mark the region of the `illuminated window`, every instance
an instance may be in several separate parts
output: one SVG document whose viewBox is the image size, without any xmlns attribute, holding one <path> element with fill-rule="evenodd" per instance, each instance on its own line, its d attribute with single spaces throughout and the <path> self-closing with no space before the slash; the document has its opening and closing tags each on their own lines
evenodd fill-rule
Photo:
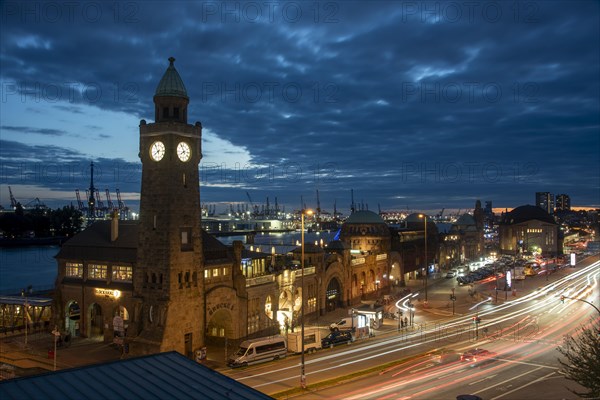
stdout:
<svg viewBox="0 0 600 400">
<path fill-rule="evenodd" d="M 107 265 L 92 264 L 88 264 L 88 278 L 91 279 L 107 279 L 107 273 L 108 269 Z"/>
<path fill-rule="evenodd" d="M 204 277 L 206 278 L 210 278 L 210 270 L 208 269 L 207 268 L 204 272 Z"/>
<path fill-rule="evenodd" d="M 66 267 L 65 274 L 68 277 L 83 278 L 83 264 L 81 263 L 66 263 Z"/>
<path fill-rule="evenodd" d="M 225 267 L 223 269 L 223 276 L 227 276 L 228 274 L 228 269 L 229 268 Z"/>
<path fill-rule="evenodd" d="M 213 277 L 218 277 L 220 275 L 220 271 L 217 267 L 216 269 L 213 269 Z"/>
<path fill-rule="evenodd" d="M 126 266 L 116 265 L 112 267 L 112 280 L 115 281 L 132 281 L 132 267 L 130 266 Z"/>
</svg>

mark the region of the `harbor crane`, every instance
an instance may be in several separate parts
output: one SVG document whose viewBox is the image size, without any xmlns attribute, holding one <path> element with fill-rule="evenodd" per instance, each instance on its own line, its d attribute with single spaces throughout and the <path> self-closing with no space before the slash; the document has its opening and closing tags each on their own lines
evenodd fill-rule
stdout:
<svg viewBox="0 0 600 400">
<path fill-rule="evenodd" d="M 10 186 L 8 186 L 10 199 L 11 207 L 13 210 L 16 209 L 16 208 L 19 203 L 15 198 L 12 192 L 12 190 Z"/>
<path fill-rule="evenodd" d="M 77 200 L 78 208 L 80 211 L 84 211 L 85 208 L 83 203 L 81 199 L 79 189 L 76 189 L 76 196 Z"/>
<path fill-rule="evenodd" d="M 107 187 L 105 190 L 107 201 L 107 205 L 109 210 L 113 210 L 114 209 L 114 205 L 111 199 L 109 190 Z"/>
</svg>

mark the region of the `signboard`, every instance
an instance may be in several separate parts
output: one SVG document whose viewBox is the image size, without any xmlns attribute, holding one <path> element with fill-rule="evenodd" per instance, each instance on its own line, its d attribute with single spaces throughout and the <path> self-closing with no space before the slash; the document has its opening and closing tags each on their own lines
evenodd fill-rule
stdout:
<svg viewBox="0 0 600 400">
<path fill-rule="evenodd" d="M 124 332 L 124 323 L 123 318 L 117 315 L 113 319 L 113 327 L 114 331 Z"/>
<path fill-rule="evenodd" d="M 104 296 L 118 298 L 120 297 L 121 293 L 119 290 L 106 289 L 100 288 L 95 288 L 95 294 L 99 296 Z"/>
<path fill-rule="evenodd" d="M 206 347 L 202 347 L 202 348 L 196 350 L 195 353 L 195 361 L 197 362 L 201 362 L 206 359 L 207 353 L 207 349 Z"/>
<path fill-rule="evenodd" d="M 512 279 L 517 280 L 524 280 L 525 278 L 524 267 L 515 267 L 514 269 L 514 273 L 512 277 Z M 508 272 L 510 271 L 507 271 L 507 283 L 508 281 Z"/>
<path fill-rule="evenodd" d="M 576 264 L 576 255 L 575 253 L 571 253 L 570 256 L 570 264 L 573 268 Z"/>
</svg>

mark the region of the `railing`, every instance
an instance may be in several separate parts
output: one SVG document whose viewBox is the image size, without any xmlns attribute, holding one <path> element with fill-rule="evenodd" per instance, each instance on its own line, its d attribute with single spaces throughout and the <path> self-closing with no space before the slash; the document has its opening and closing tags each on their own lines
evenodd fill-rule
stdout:
<svg viewBox="0 0 600 400">
<path fill-rule="evenodd" d="M 252 278 L 247 278 L 246 281 L 246 287 L 248 287 L 260 285 L 273 282 L 275 279 L 275 275 L 271 274 L 267 275 L 265 275 Z"/>
<path fill-rule="evenodd" d="M 304 270 L 304 275 L 308 275 L 315 274 L 316 270 L 316 267 L 312 266 L 310 267 L 305 267 Z M 299 269 L 297 270 L 296 271 L 296 277 L 301 277 L 302 275 L 302 271 L 303 270 Z"/>
</svg>

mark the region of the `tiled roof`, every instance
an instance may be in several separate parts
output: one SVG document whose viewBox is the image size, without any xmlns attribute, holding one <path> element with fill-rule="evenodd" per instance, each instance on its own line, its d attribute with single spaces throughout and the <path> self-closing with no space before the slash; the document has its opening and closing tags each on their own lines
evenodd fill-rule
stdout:
<svg viewBox="0 0 600 400">
<path fill-rule="evenodd" d="M 139 225 L 138 221 L 119 221 L 119 232 L 117 240 L 111 242 L 111 221 L 106 220 L 96 222 L 64 243 L 59 252 L 55 257 L 59 259 L 82 259 L 112 262 L 122 262 L 135 263 L 137 258 L 138 236 Z M 231 259 L 228 247 L 211 235 L 202 230 L 202 244 L 205 261 Z"/>
<path fill-rule="evenodd" d="M 64 243 L 58 253 L 55 257 L 61 259 L 78 259 L 101 260 L 113 262 L 119 261 L 132 263 L 136 262 L 138 241 L 138 221 L 119 221 L 118 237 L 115 241 L 111 241 L 111 221 L 106 220 L 96 222 Z"/>
<path fill-rule="evenodd" d="M 503 216 L 502 221 L 503 224 L 517 224 L 532 220 L 537 220 L 548 223 L 552 224 L 556 224 L 552 216 L 540 207 L 531 205 L 524 205 L 516 208 L 511 211 Z"/>
</svg>

